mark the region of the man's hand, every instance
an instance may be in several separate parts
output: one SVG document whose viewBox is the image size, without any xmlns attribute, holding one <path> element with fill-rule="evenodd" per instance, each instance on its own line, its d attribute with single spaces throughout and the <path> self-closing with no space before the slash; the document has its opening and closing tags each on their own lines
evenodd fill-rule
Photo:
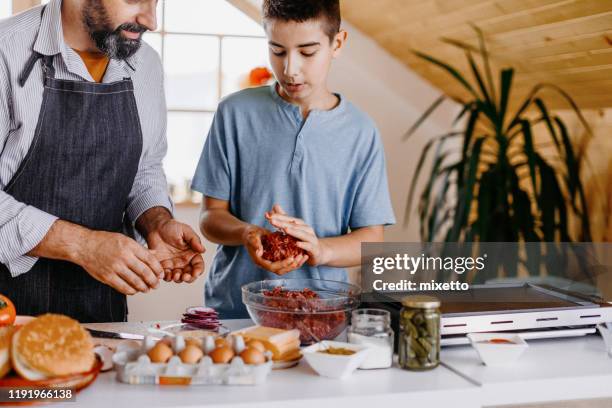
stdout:
<svg viewBox="0 0 612 408">
<path fill-rule="evenodd" d="M 202 255 L 205 249 L 196 233 L 187 225 L 174 220 L 166 209 L 157 207 L 146 211 L 139 219 L 137 225 L 140 231 L 144 233 L 150 250 L 160 262 L 164 272 L 164 280 L 178 282 L 193 282 L 204 272 L 204 261 Z"/>
<path fill-rule="evenodd" d="M 287 215 L 280 205 L 275 204 L 271 212 L 267 212 L 265 216 L 272 225 L 299 240 L 296 245 L 305 250 L 308 254 L 308 264 L 312 266 L 326 264 L 329 258 L 328 253 L 328 249 L 320 239 L 316 235 L 312 227 L 306 224 L 303 220 Z"/>
<path fill-rule="evenodd" d="M 163 274 L 162 266 L 152 253 L 132 239 L 118 233 L 114 233 L 98 231 L 90 231 L 82 243 L 74 261 L 88 272 L 95 279 L 114 288 L 125 295 L 133 295 L 139 292 L 147 292 L 158 287 L 159 279 Z"/>
<path fill-rule="evenodd" d="M 308 256 L 304 255 L 300 255 L 297 257 L 291 257 L 281 261 L 273 262 L 268 261 L 262 258 L 264 252 L 261 237 L 271 232 L 259 226 L 251 225 L 245 229 L 243 236 L 243 243 L 252 259 L 254 263 L 262 268 L 279 275 L 283 275 L 289 272 L 299 268 L 308 260 Z"/>
<path fill-rule="evenodd" d="M 98 231 L 93 231 L 79 225 L 62 220 L 57 220 L 52 226 L 42 241 L 27 254 L 31 256 L 67 261 L 81 266 L 95 279 L 114 288 L 123 294 L 132 295 L 138 292 L 147 292 L 152 288 L 156 288 L 163 273 L 163 269 L 161 265 L 151 252 L 132 239 L 118 233 Z"/>
<path fill-rule="evenodd" d="M 162 225 L 147 236 L 147 242 L 149 247 L 155 256 L 160 261 L 164 271 L 164 280 L 178 282 L 193 282 L 204 272 L 204 262 L 202 254 L 205 250 L 199 238 L 189 226 L 172 219 Z"/>
</svg>

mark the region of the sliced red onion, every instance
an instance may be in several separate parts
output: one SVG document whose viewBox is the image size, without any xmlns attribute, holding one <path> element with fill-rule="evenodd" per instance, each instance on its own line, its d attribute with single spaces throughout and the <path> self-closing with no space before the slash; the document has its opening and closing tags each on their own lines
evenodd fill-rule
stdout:
<svg viewBox="0 0 612 408">
<path fill-rule="evenodd" d="M 211 308 L 198 306 L 187 308 L 180 322 L 188 325 L 191 328 L 201 329 L 214 331 L 218 331 L 220 324 L 217 311 Z"/>
<path fill-rule="evenodd" d="M 207 307 L 201 306 L 188 307 L 185 313 L 188 314 L 207 314 L 218 315 L 218 313 L 215 309 Z"/>
</svg>

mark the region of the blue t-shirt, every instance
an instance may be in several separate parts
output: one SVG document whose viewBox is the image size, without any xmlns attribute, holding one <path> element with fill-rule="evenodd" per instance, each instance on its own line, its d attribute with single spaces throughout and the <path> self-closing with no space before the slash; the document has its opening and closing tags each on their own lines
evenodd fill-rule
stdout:
<svg viewBox="0 0 612 408">
<path fill-rule="evenodd" d="M 243 90 L 227 97 L 219 105 L 194 176 L 192 187 L 204 195 L 229 202 L 231 214 L 244 221 L 273 230 L 263 215 L 277 203 L 290 215 L 300 218 L 312 227 L 319 238 L 338 236 L 348 233 L 350 229 L 368 226 L 394 224 L 395 220 L 389 194 L 383 147 L 376 126 L 369 117 L 339 95 L 340 103 L 330 111 L 312 110 L 305 121 L 298 106 L 291 104 L 280 98 L 274 85 Z M 219 245 L 210 269 L 205 287 L 205 304 L 218 310 L 222 318 L 243 318 L 248 316 L 241 299 L 241 286 L 254 281 L 280 277 L 255 265 L 244 246 Z M 347 281 L 345 269 L 325 266 L 312 267 L 305 264 L 301 269 L 285 274 L 285 278 L 311 278 Z"/>
</svg>

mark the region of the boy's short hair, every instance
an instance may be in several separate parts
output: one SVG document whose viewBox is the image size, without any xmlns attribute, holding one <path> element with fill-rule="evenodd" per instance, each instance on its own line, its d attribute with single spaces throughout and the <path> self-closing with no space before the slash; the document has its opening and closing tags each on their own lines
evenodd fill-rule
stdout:
<svg viewBox="0 0 612 408">
<path fill-rule="evenodd" d="M 341 16 L 339 0 L 263 0 L 263 13 L 264 22 L 268 19 L 277 19 L 283 21 L 287 21 L 304 22 L 309 20 L 321 18 L 326 21 L 322 28 L 332 42 L 335 36 L 339 32 L 341 23 Z"/>
</svg>

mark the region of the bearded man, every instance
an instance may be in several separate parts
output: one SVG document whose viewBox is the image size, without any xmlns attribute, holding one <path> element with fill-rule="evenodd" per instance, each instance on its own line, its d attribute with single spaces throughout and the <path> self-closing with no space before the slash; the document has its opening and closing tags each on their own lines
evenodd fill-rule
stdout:
<svg viewBox="0 0 612 408">
<path fill-rule="evenodd" d="M 47 5 L 35 8 L 0 22 L 0 292 L 11 298 L 20 314 L 35 315 L 47 312 L 63 313 L 84 322 L 125 321 L 127 315 L 126 296 L 157 288 L 160 279 L 193 282 L 205 269 L 201 253 L 205 250 L 196 233 L 188 226 L 173 219 L 162 162 L 166 152 L 166 111 L 161 63 L 156 53 L 142 41 L 143 33 L 156 27 L 156 0 L 53 0 Z M 147 248 L 137 242 L 138 235 L 146 240 Z"/>
</svg>

